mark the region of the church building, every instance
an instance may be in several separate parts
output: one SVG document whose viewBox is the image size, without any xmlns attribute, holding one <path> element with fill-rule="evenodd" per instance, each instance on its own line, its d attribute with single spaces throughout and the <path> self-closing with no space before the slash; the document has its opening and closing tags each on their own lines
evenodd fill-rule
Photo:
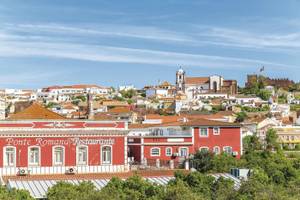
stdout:
<svg viewBox="0 0 300 200">
<path fill-rule="evenodd" d="M 235 95 L 237 92 L 237 81 L 235 80 L 224 80 L 223 76 L 216 75 L 205 77 L 188 77 L 183 69 L 180 68 L 176 73 L 176 87 L 177 93 L 182 93 L 187 95 L 188 99 L 195 99 L 199 98 L 205 94 L 209 94 L 213 96 L 214 97 L 225 97 L 229 95 Z"/>
</svg>

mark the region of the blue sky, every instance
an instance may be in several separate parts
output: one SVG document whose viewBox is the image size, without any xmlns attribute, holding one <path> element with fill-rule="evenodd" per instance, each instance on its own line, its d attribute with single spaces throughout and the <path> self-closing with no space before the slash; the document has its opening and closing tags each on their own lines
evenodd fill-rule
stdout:
<svg viewBox="0 0 300 200">
<path fill-rule="evenodd" d="M 181 65 L 189 76 L 204 76 L 216 74 L 222 75 L 226 79 L 237 79 L 242 86 L 247 74 L 257 72 L 261 66 L 266 66 L 264 74 L 273 77 L 288 77 L 296 81 L 300 81 L 300 1 L 294 0 L 253 0 L 249 1 L 229 0 L 220 0 L 216 1 L 206 0 L 189 1 L 169 0 L 109 0 L 105 1 L 97 0 L 1 0 L 0 7 L 0 88 L 38 88 L 50 85 L 55 85 L 85 83 L 94 83 L 107 86 L 115 86 L 127 84 L 133 84 L 138 87 L 145 85 L 154 84 L 161 80 L 175 81 L 175 72 Z"/>
</svg>

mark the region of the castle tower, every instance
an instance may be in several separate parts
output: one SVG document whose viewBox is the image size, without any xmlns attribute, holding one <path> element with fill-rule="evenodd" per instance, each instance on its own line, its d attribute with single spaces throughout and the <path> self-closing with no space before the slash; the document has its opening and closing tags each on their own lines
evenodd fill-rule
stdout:
<svg viewBox="0 0 300 200">
<path fill-rule="evenodd" d="M 176 73 L 176 88 L 177 92 L 180 91 L 184 92 L 185 90 L 185 72 L 180 66 L 180 68 Z"/>
</svg>

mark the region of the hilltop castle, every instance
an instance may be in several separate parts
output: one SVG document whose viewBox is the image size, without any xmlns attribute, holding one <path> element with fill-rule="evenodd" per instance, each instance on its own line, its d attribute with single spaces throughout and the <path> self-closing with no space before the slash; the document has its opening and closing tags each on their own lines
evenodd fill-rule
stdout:
<svg viewBox="0 0 300 200">
<path fill-rule="evenodd" d="M 287 89 L 293 85 L 294 83 L 295 85 L 294 81 L 290 80 L 287 78 L 283 78 L 273 79 L 268 77 L 260 76 L 256 75 L 258 74 L 250 74 L 252 75 L 247 75 L 247 81 L 245 85 L 247 88 L 251 87 L 255 84 L 259 82 L 259 80 L 262 80 L 264 84 L 265 85 L 274 86 L 274 87 Z"/>
</svg>

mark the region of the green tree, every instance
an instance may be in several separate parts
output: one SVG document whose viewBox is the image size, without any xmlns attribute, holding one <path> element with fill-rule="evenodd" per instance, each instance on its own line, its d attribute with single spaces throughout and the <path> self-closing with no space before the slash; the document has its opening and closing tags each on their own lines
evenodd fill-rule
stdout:
<svg viewBox="0 0 300 200">
<path fill-rule="evenodd" d="M 260 97 L 261 99 L 266 101 L 270 99 L 271 95 L 271 92 L 267 90 L 259 90 L 259 93 L 258 91 L 256 95 Z"/>
<path fill-rule="evenodd" d="M 20 190 L 12 189 L 8 190 L 6 187 L 2 186 L 0 188 L 0 200 L 34 200 L 34 198 L 30 196 L 29 192 L 25 190 Z"/>
<path fill-rule="evenodd" d="M 212 199 L 215 200 L 230 200 L 234 199 L 237 194 L 237 193 L 234 188 L 234 183 L 233 181 L 228 179 L 223 179 L 225 178 L 221 177 L 215 181 L 212 186 Z"/>
<path fill-rule="evenodd" d="M 213 157 L 213 153 L 208 151 L 197 151 L 193 158 L 190 161 L 192 167 L 196 169 L 200 172 L 204 173 L 209 171 L 213 168 L 212 161 Z"/>
<path fill-rule="evenodd" d="M 223 172 L 227 173 L 229 172 L 231 168 L 233 168 L 237 167 L 237 159 L 231 155 L 230 155 L 223 153 L 222 154 L 213 156 L 212 163 L 213 166 L 212 169 L 215 172 Z"/>
<path fill-rule="evenodd" d="M 273 129 L 269 129 L 266 134 L 266 149 L 269 150 L 279 150 L 278 137 L 278 136 L 275 130 Z"/>
<path fill-rule="evenodd" d="M 245 153 L 251 152 L 252 151 L 261 150 L 262 148 L 262 146 L 259 140 L 259 138 L 255 135 L 251 136 L 247 136 L 243 138 L 243 148 Z"/>
<path fill-rule="evenodd" d="M 126 197 L 126 195 L 123 188 L 124 188 L 124 181 L 123 181 L 120 179 L 115 177 L 114 176 L 104 188 L 102 188 L 100 192 L 95 194 L 95 195 L 93 198 L 94 200 L 103 199 L 118 200 L 127 198 Z"/>
<path fill-rule="evenodd" d="M 137 93 L 136 90 L 131 89 L 129 90 L 124 90 L 120 91 L 120 92 L 122 96 L 122 97 L 126 98 L 130 98 L 129 99 L 135 96 L 136 96 Z"/>
<path fill-rule="evenodd" d="M 177 181 L 172 183 L 167 186 L 165 194 L 161 199 L 166 200 L 182 200 L 186 199 L 193 200 L 204 200 L 204 197 L 191 191 L 187 184 L 182 180 L 177 180 Z"/>
<path fill-rule="evenodd" d="M 70 183 L 64 182 L 58 182 L 57 184 L 52 187 L 48 190 L 47 195 L 48 200 L 88 200 L 92 198 L 97 192 L 94 185 L 90 182 L 82 182 L 78 185 L 74 185 Z"/>
<path fill-rule="evenodd" d="M 214 178 L 211 176 L 198 172 L 194 172 L 181 176 L 177 176 L 175 181 L 180 180 L 184 181 L 191 189 L 194 193 L 201 194 L 201 196 L 211 196 L 211 188 L 214 182 Z"/>
<path fill-rule="evenodd" d="M 236 114 L 236 120 L 235 121 L 239 123 L 243 122 L 247 117 L 247 114 L 244 112 L 240 112 Z"/>
</svg>

